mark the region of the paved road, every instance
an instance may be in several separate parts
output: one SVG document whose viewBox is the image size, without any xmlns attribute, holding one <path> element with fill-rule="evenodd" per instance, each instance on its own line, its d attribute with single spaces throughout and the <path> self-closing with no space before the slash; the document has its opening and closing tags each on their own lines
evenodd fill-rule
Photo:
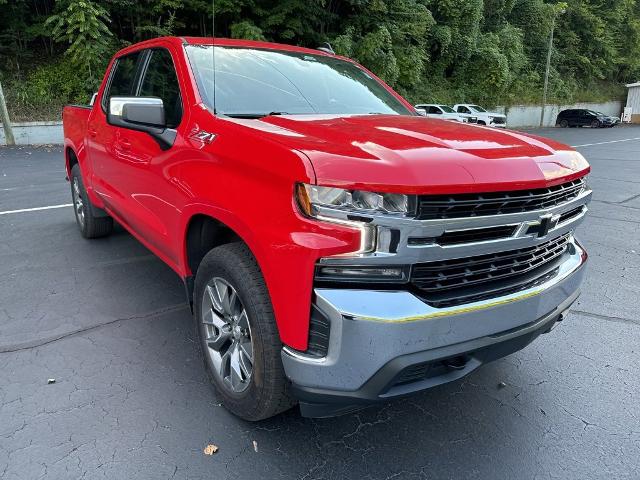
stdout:
<svg viewBox="0 0 640 480">
<path fill-rule="evenodd" d="M 461 381 L 403 400 L 337 419 L 309 421 L 293 411 L 255 425 L 232 417 L 218 403 L 205 381 L 202 365 L 195 353 L 191 317 L 183 302 L 183 288 L 177 276 L 122 230 L 106 240 L 84 241 L 78 235 L 70 207 L 0 215 L 0 479 L 133 479 L 193 478 L 408 479 L 428 478 L 477 479 L 599 478 L 636 479 L 640 477 L 639 359 L 640 333 L 640 128 L 629 127 L 610 130 L 539 130 L 534 133 L 554 137 L 572 145 L 615 142 L 579 148 L 593 163 L 591 182 L 596 191 L 589 218 L 578 233 L 591 252 L 590 274 L 582 298 L 565 323 L 521 352 L 480 369 Z M 0 212 L 69 203 L 68 185 L 64 180 L 60 148 L 0 148 Z M 215 456 L 202 454 L 207 444 L 220 446 Z"/>
</svg>

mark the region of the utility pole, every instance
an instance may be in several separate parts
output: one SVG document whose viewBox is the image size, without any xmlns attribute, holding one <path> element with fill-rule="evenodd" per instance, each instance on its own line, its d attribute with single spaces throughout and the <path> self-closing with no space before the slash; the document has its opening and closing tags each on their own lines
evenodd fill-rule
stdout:
<svg viewBox="0 0 640 480">
<path fill-rule="evenodd" d="M 15 139 L 12 130 L 8 112 L 3 92 L 1 82 L 0 85 L 0 120 L 3 126 L 6 144 L 9 145 L 15 145 Z"/>
<path fill-rule="evenodd" d="M 548 93 L 548 88 L 550 71 L 552 54 L 553 49 L 554 33 L 556 24 L 556 20 L 557 16 L 566 12 L 566 9 L 561 7 L 555 11 L 552 20 L 551 33 L 550 31 L 548 50 L 546 67 L 544 85 L 543 98 L 541 112 L 540 123 L 540 127 L 544 127 L 544 119 Z"/>
</svg>

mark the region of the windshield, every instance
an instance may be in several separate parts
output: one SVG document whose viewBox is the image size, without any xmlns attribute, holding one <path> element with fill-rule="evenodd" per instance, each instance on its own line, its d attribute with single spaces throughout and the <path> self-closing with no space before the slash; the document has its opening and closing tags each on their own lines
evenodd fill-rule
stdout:
<svg viewBox="0 0 640 480">
<path fill-rule="evenodd" d="M 213 70 L 212 46 L 199 46 L 191 45 L 186 48 L 203 100 L 219 114 L 242 117 L 259 117 L 271 114 L 390 114 L 415 115 L 382 85 L 363 70 L 349 62 L 332 57 L 302 53 L 230 47 L 215 47 L 215 88 Z"/>
<path fill-rule="evenodd" d="M 439 109 L 440 108 L 446 113 L 456 113 L 451 107 L 444 105 L 439 105 Z"/>
<path fill-rule="evenodd" d="M 471 109 L 477 112 L 484 113 L 485 113 L 488 111 L 483 108 L 477 105 L 471 105 Z"/>
</svg>

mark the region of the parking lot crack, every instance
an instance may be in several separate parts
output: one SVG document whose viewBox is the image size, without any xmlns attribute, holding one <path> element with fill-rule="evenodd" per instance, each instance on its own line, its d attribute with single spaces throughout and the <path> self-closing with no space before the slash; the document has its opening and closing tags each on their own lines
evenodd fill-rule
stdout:
<svg viewBox="0 0 640 480">
<path fill-rule="evenodd" d="M 622 317 L 604 315 L 585 311 L 572 309 L 571 312 L 580 315 L 591 318 L 619 323 L 630 324 L 640 326 L 640 320 Z"/>
<path fill-rule="evenodd" d="M 624 204 L 628 202 L 632 201 L 638 198 L 640 198 L 640 194 L 636 194 L 618 203 L 623 204 Z"/>
<path fill-rule="evenodd" d="M 582 422 L 585 430 L 589 427 L 594 427 L 599 428 L 603 430 L 607 430 L 595 424 L 590 422 L 575 414 L 566 409 L 565 407 L 561 406 L 562 410 L 570 416 Z"/>
<path fill-rule="evenodd" d="M 627 202 L 632 200 L 635 198 L 631 198 L 620 202 L 616 202 L 603 200 L 596 200 L 598 199 L 591 200 L 595 203 L 602 203 L 608 205 L 620 207 L 630 209 L 636 210 L 640 210 L 640 208 L 635 206 L 627 205 L 623 202 Z"/>
<path fill-rule="evenodd" d="M 11 353 L 38 348 L 61 340 L 88 332 L 93 330 L 131 320 L 144 320 L 152 317 L 183 310 L 187 308 L 185 303 L 178 304 L 166 307 L 149 312 L 111 320 L 106 322 L 85 327 L 43 339 L 41 339 L 14 344 L 0 346 L 0 353 Z"/>
</svg>

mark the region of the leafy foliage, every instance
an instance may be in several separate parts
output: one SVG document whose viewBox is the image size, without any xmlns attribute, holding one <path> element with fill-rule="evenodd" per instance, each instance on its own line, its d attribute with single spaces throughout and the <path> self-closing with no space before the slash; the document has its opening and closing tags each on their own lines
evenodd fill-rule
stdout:
<svg viewBox="0 0 640 480">
<path fill-rule="evenodd" d="M 550 76 L 550 99 L 565 102 L 615 96 L 624 91 L 620 84 L 640 79 L 640 0 L 569 0 L 565 3 L 548 0 L 216 0 L 215 36 L 281 42 L 316 47 L 329 40 L 336 52 L 358 60 L 412 101 L 504 103 L 540 102 L 550 31 L 555 22 L 555 39 Z M 107 60 L 121 46 L 160 35 L 212 36 L 213 18 L 210 0 L 10 0 L 0 0 L 0 73 L 14 110 L 48 112 L 55 105 L 89 96 L 101 78 Z"/>
<path fill-rule="evenodd" d="M 69 56 L 72 63 L 88 74 L 89 82 L 93 84 L 98 77 L 97 66 L 104 64 L 104 60 L 111 49 L 111 33 L 105 22 L 110 21 L 106 10 L 89 0 L 67 0 L 58 4 L 57 12 L 52 15 L 45 21 L 44 26 L 52 28 L 51 35 L 55 41 L 68 43 L 68 47 L 64 53 Z"/>
</svg>

